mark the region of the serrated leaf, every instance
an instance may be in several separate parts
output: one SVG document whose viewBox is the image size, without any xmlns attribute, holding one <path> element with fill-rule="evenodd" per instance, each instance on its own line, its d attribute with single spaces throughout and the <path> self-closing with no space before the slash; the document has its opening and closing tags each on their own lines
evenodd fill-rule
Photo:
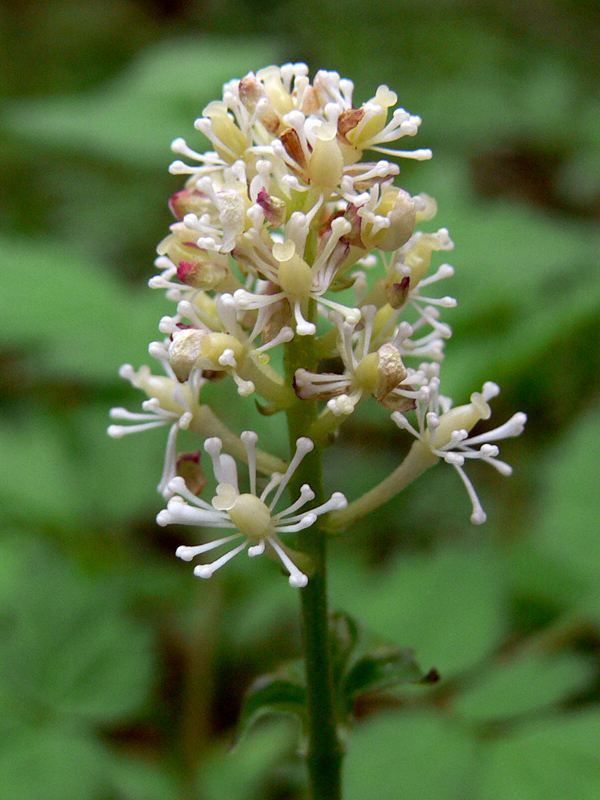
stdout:
<svg viewBox="0 0 600 800">
<path fill-rule="evenodd" d="M 596 800 L 600 795 L 600 757 L 597 744 L 600 739 L 600 714 L 594 710 L 546 720 L 514 736 L 498 741 L 489 750 L 489 760 L 483 770 L 482 784 L 478 797 L 485 800 L 545 800 L 550 797 L 566 800 Z"/>
<path fill-rule="evenodd" d="M 441 549 L 429 555 L 400 558 L 382 574 L 371 580 L 348 579 L 346 575 L 331 571 L 331 593 L 334 603 L 360 618 L 367 628 L 386 641 L 398 642 L 414 649 L 421 665 L 435 665 L 443 676 L 449 676 L 453 671 L 466 668 L 484 658 L 501 640 L 505 626 L 501 561 L 494 549 L 480 542 L 472 545 Z"/>
<path fill-rule="evenodd" d="M 274 714 L 294 715 L 304 722 L 306 711 L 306 694 L 305 689 L 300 680 L 295 680 L 275 674 L 258 677 L 250 686 L 245 696 L 239 722 L 240 732 L 246 731 L 262 716 Z"/>
<path fill-rule="evenodd" d="M 421 681 L 425 676 L 416 660 L 414 651 L 407 649 L 403 650 L 395 647 L 389 647 L 363 656 L 357 660 L 348 673 L 344 683 L 344 696 L 350 699 L 362 693 L 395 686 L 405 683 L 416 683 Z"/>
<path fill-rule="evenodd" d="M 551 657 L 538 653 L 527 653 L 494 665 L 479 683 L 463 694 L 455 703 L 457 714 L 476 720 L 487 720 L 511 717 L 542 711 L 567 699 L 583 689 L 592 677 L 591 665 L 574 655 L 562 654 Z"/>
<path fill-rule="evenodd" d="M 468 796 L 467 788 L 474 760 L 475 746 L 470 739 L 428 714 L 409 715 L 397 714 L 379 716 L 355 727 L 350 735 L 344 767 L 345 799 L 350 800 L 392 800 L 396 798 L 415 800 L 462 800 Z"/>
</svg>

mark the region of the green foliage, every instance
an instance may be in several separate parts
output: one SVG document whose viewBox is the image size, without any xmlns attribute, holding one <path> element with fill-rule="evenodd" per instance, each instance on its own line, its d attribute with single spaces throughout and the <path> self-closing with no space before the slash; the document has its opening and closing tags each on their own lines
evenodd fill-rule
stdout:
<svg viewBox="0 0 600 800">
<path fill-rule="evenodd" d="M 445 390 L 461 402 L 486 379 L 498 380 L 504 391 L 494 404 L 529 412 L 529 428 L 507 458 L 516 468 L 508 490 L 482 469 L 472 471 L 491 517 L 487 526 L 471 533 L 454 476 L 441 465 L 365 529 L 337 541 L 330 572 L 333 605 L 350 613 L 335 618 L 336 676 L 353 723 L 347 734 L 346 798 L 452 800 L 596 799 L 600 794 L 598 679 L 600 620 L 598 505 L 599 282 L 597 273 L 598 111 L 586 31 L 598 21 L 589 4 L 562 3 L 551 26 L 542 3 L 533 7 L 531 32 L 505 3 L 478 9 L 355 1 L 319 3 L 301 15 L 289 2 L 270 9 L 283 26 L 262 40 L 189 36 L 189 31 L 272 29 L 263 8 L 231 2 L 227 19 L 216 19 L 218 3 L 165 23 L 126 3 L 102 2 L 92 14 L 79 3 L 38 3 L 40 14 L 20 21 L 30 36 L 8 36 L 22 48 L 3 73 L 14 81 L 3 110 L 0 404 L 6 412 L 0 425 L 0 493 L 5 531 L 0 546 L 0 799 L 65 800 L 165 800 L 185 796 L 241 800 L 302 795 L 303 777 L 296 754 L 298 724 L 257 719 L 266 710 L 301 712 L 303 689 L 299 672 L 278 676 L 277 668 L 300 651 L 294 595 L 274 571 L 240 561 L 215 589 L 200 584 L 171 556 L 185 534 L 158 535 L 151 520 L 160 503 L 154 492 L 162 467 L 164 429 L 114 442 L 105 435 L 110 405 L 135 408 L 141 398 L 116 377 L 119 365 L 148 363 L 147 342 L 157 337 L 156 322 L 168 310 L 161 295 L 130 284 L 131 277 L 150 277 L 154 248 L 169 224 L 164 200 L 177 186 L 165 175 L 171 139 L 184 135 L 199 150 L 206 146 L 192 124 L 226 80 L 274 61 L 303 57 L 356 78 L 359 101 L 386 81 L 424 122 L 418 143 L 436 149 L 431 164 L 401 168 L 406 187 L 435 195 L 440 210 L 431 227 L 448 226 L 457 250 L 445 255 L 457 272 L 440 290 L 460 299 L 448 318 L 455 331 L 443 369 Z M 398 437 L 384 417 L 363 415 L 351 435 L 351 458 L 326 463 L 327 478 L 355 496 L 398 464 Z M 246 410 L 217 384 L 208 388 L 211 400 L 237 431 L 251 425 L 284 456 L 284 425 Z M 230 753 L 229 740 L 240 709 L 253 730 Z M 439 669 L 442 681 L 423 688 L 420 666 Z"/>
<path fill-rule="evenodd" d="M 6 123 L 11 133 L 56 149 L 86 153 L 96 158 L 107 159 L 140 169 L 165 165 L 169 157 L 169 143 L 178 136 L 200 139 L 200 135 L 193 132 L 192 121 L 201 115 L 202 109 L 209 101 L 220 95 L 223 83 L 278 59 L 278 48 L 268 43 L 240 41 L 231 43 L 205 39 L 201 42 L 192 38 L 161 42 L 142 53 L 130 69 L 112 83 L 83 96 L 79 95 L 22 102 L 14 101 L 8 105 Z M 205 143 L 198 143 L 202 150 L 206 148 Z"/>
</svg>

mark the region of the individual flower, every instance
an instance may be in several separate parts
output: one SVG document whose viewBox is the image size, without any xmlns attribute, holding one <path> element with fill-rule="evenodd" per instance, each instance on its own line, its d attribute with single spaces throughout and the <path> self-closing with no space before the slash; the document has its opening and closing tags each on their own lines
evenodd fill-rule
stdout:
<svg viewBox="0 0 600 800">
<path fill-rule="evenodd" d="M 231 294 L 225 293 L 218 296 L 216 301 L 204 294 L 199 294 L 193 301 L 183 300 L 179 302 L 176 317 L 163 317 L 160 324 L 161 331 L 170 334 L 171 340 L 168 346 L 168 357 L 171 368 L 180 381 L 187 381 L 195 371 L 231 375 L 241 396 L 248 396 L 256 390 L 271 402 L 282 406 L 294 396 L 285 386 L 279 374 L 269 367 L 267 351 L 284 342 L 290 341 L 293 336 L 293 330 L 286 326 L 282 327 L 275 336 L 259 345 L 255 341 L 263 332 L 265 324 L 265 311 L 259 311 L 250 331 L 246 331 L 239 318 L 240 314 Z M 182 325 L 182 319 L 188 319 L 192 325 Z"/>
<path fill-rule="evenodd" d="M 302 437 L 297 440 L 295 454 L 284 474 L 274 472 L 262 493 L 258 495 L 256 472 L 256 451 L 257 433 L 246 431 L 240 435 L 247 451 L 250 492 L 240 492 L 236 462 L 230 455 L 222 453 L 222 441 L 216 437 L 208 438 L 203 446 L 212 459 L 214 475 L 217 481 L 216 494 L 209 503 L 194 495 L 187 487 L 182 477 L 176 477 L 169 482 L 169 489 L 174 496 L 168 501 L 167 508 L 158 514 L 157 521 L 162 526 L 173 524 L 195 525 L 203 527 L 234 529 L 236 533 L 196 546 L 179 546 L 175 555 L 189 562 L 197 556 L 231 542 L 242 539 L 240 543 L 213 562 L 196 566 L 193 574 L 206 579 L 245 548 L 251 557 L 264 553 L 278 557 L 289 574 L 289 585 L 296 587 L 306 586 L 309 577 L 295 563 L 303 558 L 301 554 L 296 554 L 283 544 L 278 535 L 297 532 L 313 525 L 319 516 L 330 511 L 344 508 L 347 503 L 345 496 L 338 492 L 333 493 L 329 501 L 307 511 L 296 513 L 316 496 L 308 484 L 301 486 L 300 497 L 287 508 L 278 512 L 273 511 L 303 457 L 315 447 L 310 439 Z"/>
<path fill-rule="evenodd" d="M 177 442 L 179 431 L 188 429 L 199 409 L 199 396 L 202 386 L 207 382 L 197 371 L 185 385 L 180 384 L 169 364 L 163 346 L 155 342 L 150 347 L 150 353 L 160 360 L 167 375 L 162 376 L 153 374 L 148 366 L 144 365 L 136 372 L 130 364 L 123 365 L 119 371 L 120 376 L 130 381 L 132 385 L 144 391 L 149 396 L 142 404 L 143 413 L 133 413 L 122 407 L 112 408 L 110 412 L 111 419 L 123 421 L 130 424 L 110 424 L 107 432 L 111 437 L 119 439 L 126 435 L 164 426 L 170 426 L 165 453 L 162 475 L 157 490 L 165 497 L 169 497 L 168 483 L 176 474 L 177 450 Z"/>
<path fill-rule="evenodd" d="M 359 325 L 351 325 L 338 314 L 333 313 L 329 316 L 335 322 L 338 332 L 337 350 L 344 365 L 344 373 L 316 373 L 300 368 L 295 373 L 294 384 L 297 395 L 302 399 L 328 400 L 327 407 L 334 416 L 349 415 L 363 398 L 372 396 L 390 410 L 406 411 L 414 408 L 416 399 L 428 399 L 427 387 L 418 388 L 424 377 L 421 371 L 406 368 L 402 360 L 400 349 L 395 340 L 399 341 L 412 330 L 410 326 L 403 327 L 396 337 L 371 351 L 373 325 L 377 310 L 375 306 L 365 306 L 361 309 L 363 317 Z"/>
<path fill-rule="evenodd" d="M 506 438 L 519 436 L 523 431 L 527 417 L 523 412 L 517 412 L 504 424 L 483 434 L 470 437 L 469 433 L 476 423 L 490 418 L 491 410 L 488 401 L 499 394 L 500 388 L 494 382 L 485 382 L 481 392 L 472 393 L 469 404 L 453 407 L 450 399 L 439 394 L 439 379 L 434 375 L 429 381 L 429 399 L 425 402 L 417 402 L 417 430 L 400 411 L 390 415 L 399 428 L 407 430 L 415 436 L 416 440 L 407 458 L 431 465 L 442 459 L 456 469 L 466 488 L 473 507 L 471 521 L 476 525 L 486 521 L 486 516 L 473 485 L 463 469 L 466 459 L 479 459 L 491 465 L 504 475 L 512 475 L 512 467 L 497 458 L 499 451 L 498 446 L 492 443 Z"/>
<path fill-rule="evenodd" d="M 295 330 L 300 335 L 314 335 L 317 327 L 305 318 L 310 299 L 315 300 L 320 305 L 337 311 L 350 321 L 359 322 L 360 310 L 353 308 L 348 308 L 324 296 L 331 286 L 350 248 L 340 240 L 351 228 L 350 222 L 338 217 L 331 224 L 330 235 L 311 266 L 299 252 L 298 244 L 291 238 L 273 244 L 270 252 L 261 258 L 257 252 L 255 258 L 256 269 L 269 284 L 264 284 L 265 291 L 268 286 L 277 287 L 273 290 L 253 293 L 241 288 L 235 291 L 233 297 L 238 307 L 243 310 L 276 308 L 278 303 L 284 300 L 288 302 L 295 319 Z"/>
</svg>

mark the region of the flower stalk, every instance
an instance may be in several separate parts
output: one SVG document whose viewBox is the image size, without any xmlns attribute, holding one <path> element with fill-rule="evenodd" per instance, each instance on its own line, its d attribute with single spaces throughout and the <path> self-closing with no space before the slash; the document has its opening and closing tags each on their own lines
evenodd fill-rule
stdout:
<svg viewBox="0 0 600 800">
<path fill-rule="evenodd" d="M 300 532 L 297 537 L 298 549 L 310 558 L 312 568 L 309 582 L 301 591 L 302 630 L 305 665 L 308 732 L 307 764 L 312 800 L 341 800 L 341 771 L 343 748 L 337 732 L 337 722 L 335 709 L 327 592 L 327 536 L 320 526 L 314 526 L 310 531 Z M 323 495 L 321 469 L 322 450 L 317 444 L 312 452 L 308 454 L 290 482 L 292 497 L 304 482 L 310 482 L 318 502 L 322 502 Z M 292 379 L 299 365 L 315 364 L 314 341 L 313 337 L 296 337 L 286 345 L 285 366 L 288 379 Z M 309 429 L 315 423 L 318 411 L 316 401 L 305 401 L 287 410 L 287 415 L 290 444 L 294 442 L 300 432 Z"/>
</svg>

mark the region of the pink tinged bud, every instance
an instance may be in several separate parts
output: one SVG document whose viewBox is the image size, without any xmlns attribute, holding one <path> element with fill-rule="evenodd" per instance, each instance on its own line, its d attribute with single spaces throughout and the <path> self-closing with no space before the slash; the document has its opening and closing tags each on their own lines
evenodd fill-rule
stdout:
<svg viewBox="0 0 600 800">
<path fill-rule="evenodd" d="M 392 309 L 398 309 L 402 308 L 408 299 L 410 287 L 410 278 L 406 275 L 399 283 L 395 283 L 390 286 L 386 286 L 385 291 L 385 296 L 388 303 Z"/>
<path fill-rule="evenodd" d="M 207 334 L 203 331 L 192 328 L 175 332 L 169 348 L 169 361 L 177 378 L 181 382 L 185 382 L 188 378 L 198 359 L 202 354 L 201 344 L 203 339 Z"/>
<path fill-rule="evenodd" d="M 286 221 L 286 205 L 284 201 L 276 197 L 270 196 L 266 190 L 262 189 L 257 196 L 257 202 L 263 211 L 268 222 L 275 228 L 280 227 Z"/>
<path fill-rule="evenodd" d="M 187 285 L 198 289 L 207 290 L 212 290 L 218 287 L 229 275 L 229 270 L 225 265 L 210 261 L 200 261 L 194 262 L 180 261 L 177 270 L 177 276 L 178 280 Z"/>
<path fill-rule="evenodd" d="M 257 105 L 262 101 L 257 113 L 257 117 L 268 132 L 275 135 L 281 124 L 281 118 L 271 103 L 268 97 L 264 86 L 251 71 L 247 76 L 240 81 L 238 89 L 240 100 L 246 109 L 253 115 L 257 110 Z"/>
<path fill-rule="evenodd" d="M 208 481 L 200 465 L 201 451 L 192 451 L 178 454 L 176 462 L 176 471 L 177 475 L 183 478 L 189 491 L 197 497 L 207 484 Z"/>
<path fill-rule="evenodd" d="M 174 194 L 169 201 L 169 207 L 174 216 L 181 221 L 186 214 L 193 213 L 198 216 L 205 211 L 208 199 L 205 194 L 197 190 L 190 191 L 185 189 Z"/>
<path fill-rule="evenodd" d="M 240 100 L 246 109 L 252 113 L 255 109 L 257 104 L 262 98 L 266 97 L 266 92 L 262 83 L 258 80 L 253 72 L 251 72 L 239 81 L 238 90 Z"/>
</svg>

